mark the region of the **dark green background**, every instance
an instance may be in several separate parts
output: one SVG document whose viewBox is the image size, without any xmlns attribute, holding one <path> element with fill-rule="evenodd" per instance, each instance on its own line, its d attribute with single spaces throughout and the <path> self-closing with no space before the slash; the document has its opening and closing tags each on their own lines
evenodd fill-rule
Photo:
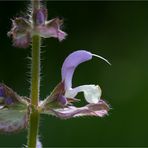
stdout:
<svg viewBox="0 0 148 148">
<path fill-rule="evenodd" d="M 81 64 L 76 70 L 73 81 L 73 85 L 77 86 L 81 84 L 99 84 L 103 91 L 102 97 L 110 103 L 112 107 L 108 117 L 102 118 L 85 117 L 67 120 L 61 120 L 54 117 L 46 116 L 41 116 L 40 133 L 40 138 L 44 146 L 92 146 L 148 146 L 148 72 L 148 2 L 77 2 L 79 1 L 71 2 L 54 2 L 48 1 L 47 6 L 49 10 L 49 18 L 53 18 L 57 16 L 64 18 L 65 24 L 63 28 L 68 34 L 67 39 L 60 44 L 56 39 L 47 39 L 43 41 L 42 56 L 42 70 L 41 93 L 41 98 L 46 97 L 54 87 L 61 79 L 60 68 L 66 56 L 74 50 L 85 49 L 97 54 L 101 55 L 109 60 L 112 64 L 112 67 L 102 61 L 95 58 L 91 61 Z M 7 37 L 6 33 L 10 30 L 11 24 L 10 18 L 27 13 L 21 13 L 27 10 L 27 2 L 1 2 L 0 3 L 0 81 L 3 82 L 15 90 L 21 95 L 29 95 L 29 61 L 27 58 L 30 54 L 30 49 L 19 49 L 11 46 L 11 40 Z M 26 138 L 27 132 L 24 131 L 13 135 L 0 135 L 0 146 L 18 146 L 20 147 L 24 144 L 26 144 Z M 78 103 L 79 106 L 85 104 L 85 103 L 82 93 L 78 96 L 82 100 L 82 104 Z"/>
</svg>

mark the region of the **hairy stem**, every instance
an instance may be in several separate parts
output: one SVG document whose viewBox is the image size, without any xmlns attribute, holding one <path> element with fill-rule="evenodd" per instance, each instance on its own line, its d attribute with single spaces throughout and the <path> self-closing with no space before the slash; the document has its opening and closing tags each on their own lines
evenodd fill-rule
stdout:
<svg viewBox="0 0 148 148">
<path fill-rule="evenodd" d="M 40 86 L 40 45 L 41 39 L 39 35 L 34 35 L 32 38 L 32 60 L 31 75 L 31 104 L 37 107 L 38 105 L 39 98 Z"/>
<path fill-rule="evenodd" d="M 32 107 L 31 112 L 29 123 L 28 136 L 28 148 L 36 148 L 38 132 L 39 124 L 39 113 L 37 108 L 38 108 L 39 97 L 40 89 L 40 54 L 41 38 L 38 34 L 34 34 L 32 37 L 32 55 L 31 72 L 31 95 L 30 93 L 31 99 L 31 103 Z M 36 11 L 35 10 L 40 8 L 40 1 L 38 0 L 32 0 L 32 12 Z M 34 19 L 32 19 L 33 23 L 33 28 L 35 31 L 35 26 Z M 33 16 L 33 13 L 32 14 Z"/>
<path fill-rule="evenodd" d="M 39 9 L 40 7 L 40 0 L 31 0 L 32 4 L 32 8 L 34 12 L 35 9 Z"/>
<path fill-rule="evenodd" d="M 37 110 L 35 110 L 35 111 L 31 113 L 30 118 L 29 124 L 28 139 L 28 148 L 36 148 L 38 132 L 39 118 L 39 114 Z"/>
</svg>

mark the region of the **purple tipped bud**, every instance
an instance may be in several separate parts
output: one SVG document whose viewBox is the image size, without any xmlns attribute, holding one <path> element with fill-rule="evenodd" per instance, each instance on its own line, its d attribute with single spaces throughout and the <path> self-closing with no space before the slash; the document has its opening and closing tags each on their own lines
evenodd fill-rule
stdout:
<svg viewBox="0 0 148 148">
<path fill-rule="evenodd" d="M 5 104 L 7 105 L 11 105 L 13 103 L 13 99 L 11 97 L 7 97 L 6 99 L 5 97 Z"/>
<path fill-rule="evenodd" d="M 61 95 L 58 97 L 59 104 L 60 103 L 62 105 L 66 105 L 67 103 L 67 98 L 65 96 Z"/>
<path fill-rule="evenodd" d="M 4 95 L 4 89 L 1 85 L 0 88 L 0 97 L 4 97 L 5 93 Z"/>
<path fill-rule="evenodd" d="M 42 25 L 44 25 L 47 18 L 47 9 L 43 8 L 36 10 L 35 11 L 33 15 L 33 18 L 35 23 L 37 26 Z"/>
</svg>

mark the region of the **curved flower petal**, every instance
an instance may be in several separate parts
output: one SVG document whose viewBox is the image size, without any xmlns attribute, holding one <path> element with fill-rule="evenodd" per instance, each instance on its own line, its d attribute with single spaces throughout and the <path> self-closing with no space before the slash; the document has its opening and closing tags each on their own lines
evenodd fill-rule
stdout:
<svg viewBox="0 0 148 148">
<path fill-rule="evenodd" d="M 62 67 L 62 81 L 64 82 L 65 86 L 65 90 L 67 90 L 71 88 L 72 86 L 72 80 L 73 74 L 75 70 L 76 67 L 80 64 L 84 62 L 92 59 L 92 54 L 89 52 L 84 50 L 81 50 L 74 52 L 69 55 L 65 60 Z"/>
<path fill-rule="evenodd" d="M 66 97 L 73 98 L 80 92 L 83 92 L 84 94 L 84 96 L 87 102 L 90 103 L 98 103 L 100 99 L 101 95 L 101 88 L 97 85 L 98 86 L 94 85 L 81 85 L 83 86 L 75 87 L 77 88 L 67 90 L 65 94 Z"/>
</svg>

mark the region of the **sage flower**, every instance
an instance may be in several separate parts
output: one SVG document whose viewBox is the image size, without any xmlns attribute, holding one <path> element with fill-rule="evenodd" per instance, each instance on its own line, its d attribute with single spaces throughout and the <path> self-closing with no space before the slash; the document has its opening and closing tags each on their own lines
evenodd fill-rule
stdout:
<svg viewBox="0 0 148 148">
<path fill-rule="evenodd" d="M 70 54 L 65 60 L 62 66 L 61 71 L 62 79 L 61 81 L 44 101 L 40 101 L 37 109 L 38 109 L 39 113 L 44 114 L 52 115 L 60 118 L 61 119 L 68 119 L 73 117 L 86 116 L 93 116 L 102 117 L 108 114 L 108 112 L 110 108 L 108 104 L 103 100 L 101 99 L 101 95 L 102 93 L 101 88 L 97 85 L 92 84 L 90 85 L 83 85 L 73 88 L 72 85 L 72 78 L 75 70 L 78 65 L 82 63 L 90 60 L 95 56 L 96 56 L 108 62 L 107 60 L 97 55 L 96 55 L 84 50 L 80 50 Z M 26 97 L 20 96 L 10 88 L 8 87 L 4 84 L 0 84 L 0 132 L 9 133 L 15 132 L 19 131 L 28 127 L 28 123 L 30 114 L 33 111 L 31 105 L 31 99 Z M 73 105 L 80 100 L 76 98 L 77 94 L 81 92 L 85 93 L 84 94 L 84 97 L 87 103 L 86 105 L 82 107 L 77 107 Z"/>
<path fill-rule="evenodd" d="M 78 65 L 82 63 L 92 59 L 93 56 L 97 56 L 98 55 L 96 55 L 84 50 L 80 50 L 75 52 L 74 52 L 67 57 L 64 62 L 61 70 L 62 80 L 56 87 L 50 95 L 42 102 L 41 101 L 40 107 L 43 113 L 51 115 L 53 115 L 62 119 L 67 119 L 72 117 L 85 116 L 97 116 L 102 117 L 108 114 L 108 112 L 110 108 L 108 104 L 104 101 L 101 98 L 101 92 L 102 94 L 101 88 L 97 85 L 92 84 L 90 85 L 83 85 L 73 88 L 72 87 L 72 78 L 75 70 Z M 79 92 L 83 92 L 84 93 L 84 97 L 87 103 L 88 103 L 86 106 L 82 107 L 77 107 L 72 104 L 80 100 L 75 98 L 76 96 Z M 99 57 L 103 59 L 108 62 L 107 60 L 99 56 L 97 57 Z"/>
</svg>

